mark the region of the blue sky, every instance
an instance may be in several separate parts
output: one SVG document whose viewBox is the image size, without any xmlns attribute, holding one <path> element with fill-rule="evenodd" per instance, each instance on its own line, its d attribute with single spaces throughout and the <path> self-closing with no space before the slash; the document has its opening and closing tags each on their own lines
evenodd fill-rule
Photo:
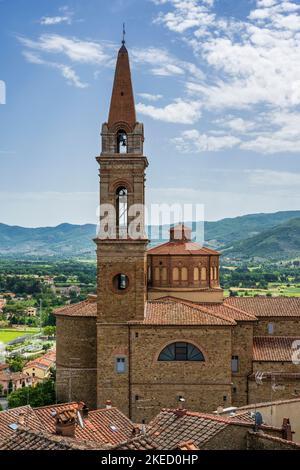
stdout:
<svg viewBox="0 0 300 470">
<path fill-rule="evenodd" d="M 295 0 L 202 0 L 0 0 L 0 80 L 6 84 L 6 104 L 0 104 L 0 222 L 28 226 L 56 225 L 62 222 L 81 223 L 96 222 L 96 208 L 98 200 L 98 169 L 94 157 L 100 153 L 100 125 L 107 119 L 116 55 L 121 40 L 122 22 L 126 22 L 128 48 L 130 55 L 138 117 L 145 125 L 145 150 L 150 162 L 147 178 L 147 202 L 179 202 L 204 204 L 206 219 L 212 220 L 249 213 L 299 209 L 300 179 L 300 2 Z"/>
</svg>

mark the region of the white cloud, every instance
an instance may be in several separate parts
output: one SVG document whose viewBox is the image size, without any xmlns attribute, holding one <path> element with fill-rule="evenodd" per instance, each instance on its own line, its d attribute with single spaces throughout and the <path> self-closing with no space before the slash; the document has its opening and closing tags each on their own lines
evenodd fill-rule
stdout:
<svg viewBox="0 0 300 470">
<path fill-rule="evenodd" d="M 137 112 L 150 117 L 156 120 L 158 120 L 172 123 L 191 124 L 195 122 L 200 118 L 201 114 L 201 104 L 198 102 L 187 102 L 180 99 L 178 99 L 174 102 L 169 104 L 164 107 L 159 108 L 152 105 L 147 105 L 140 103 L 137 104 L 136 107 Z"/>
<path fill-rule="evenodd" d="M 72 67 L 64 64 L 48 61 L 41 58 L 37 53 L 30 51 L 23 51 L 23 54 L 26 60 L 30 63 L 38 65 L 43 65 L 59 70 L 64 78 L 65 78 L 68 84 L 83 89 L 88 87 L 88 84 L 81 81 L 79 77 L 76 73 Z"/>
<path fill-rule="evenodd" d="M 160 94 L 141 93 L 140 93 L 138 93 L 138 96 L 149 101 L 154 102 L 159 100 L 164 97 Z"/>
<path fill-rule="evenodd" d="M 191 129 L 181 133 L 181 136 L 174 139 L 177 150 L 183 153 L 195 153 L 211 151 L 219 151 L 225 149 L 232 148 L 238 145 L 240 141 L 239 139 L 233 136 L 229 135 L 218 136 L 214 136 L 202 134 L 196 129 Z"/>
<path fill-rule="evenodd" d="M 28 49 L 35 50 L 51 54 L 61 54 L 65 56 L 69 59 L 74 62 L 85 64 L 104 64 L 110 57 L 106 52 L 104 46 L 98 42 L 90 41 L 85 41 L 75 38 L 70 38 L 55 34 L 43 34 L 36 41 L 23 37 L 19 37 L 20 42 Z"/>
<path fill-rule="evenodd" d="M 59 7 L 59 11 L 61 14 L 54 16 L 44 16 L 40 19 L 39 23 L 42 25 L 49 26 L 61 24 L 61 23 L 72 24 L 72 18 L 74 14 L 67 6 Z"/>
<path fill-rule="evenodd" d="M 294 185 L 298 190 L 300 187 L 300 173 L 294 173 L 282 171 L 278 171 L 266 169 L 254 169 L 250 170 L 244 170 L 249 175 L 249 179 L 251 183 L 265 187 L 267 186 L 276 187 L 284 187 L 289 188 Z"/>
<path fill-rule="evenodd" d="M 51 25 L 56 25 L 62 23 L 66 23 L 71 24 L 71 21 L 69 17 L 65 16 L 57 16 L 53 17 L 42 17 L 39 24 L 48 26 Z"/>
<path fill-rule="evenodd" d="M 207 110 L 221 116 L 226 112 L 234 111 L 235 117 L 222 125 L 229 130 L 238 135 L 241 149 L 264 153 L 291 152 L 300 152 L 300 135 L 291 121 L 296 119 L 299 125 L 300 114 L 300 2 L 284 0 L 257 0 L 250 12 L 248 18 L 242 19 L 220 17 L 214 8 L 213 3 L 193 0 L 169 0 L 155 3 L 164 5 L 157 17 L 156 22 L 177 33 L 184 43 L 190 45 L 195 55 L 195 63 L 205 63 L 205 78 L 199 79 L 187 73 L 185 89 L 191 101 L 196 98 L 201 101 L 203 113 Z M 277 122 L 273 117 L 284 113 L 291 116 L 290 122 Z M 243 112 L 247 110 L 248 120 L 243 119 Z M 220 118 L 211 122 L 220 125 Z M 216 130 L 212 127 L 208 133 L 212 134 Z"/>
<path fill-rule="evenodd" d="M 204 79 L 204 74 L 195 64 L 185 61 L 180 60 L 164 49 L 151 47 L 143 49 L 134 48 L 130 52 L 133 62 L 137 64 L 145 64 L 149 65 L 152 74 L 162 76 L 183 76 L 184 74 L 188 74 L 193 77 L 200 79 Z"/>
</svg>

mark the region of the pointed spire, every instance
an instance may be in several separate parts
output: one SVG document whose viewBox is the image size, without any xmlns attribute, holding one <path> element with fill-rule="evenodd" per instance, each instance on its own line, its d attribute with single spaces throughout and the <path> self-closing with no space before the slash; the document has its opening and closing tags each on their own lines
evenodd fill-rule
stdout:
<svg viewBox="0 0 300 470">
<path fill-rule="evenodd" d="M 128 52 L 125 46 L 125 23 L 123 26 L 123 36 L 122 45 L 118 53 L 114 82 L 110 107 L 108 122 L 108 127 L 110 128 L 119 122 L 124 122 L 129 125 L 130 128 L 133 128 L 136 122 L 136 118 L 134 98 L 132 84 Z"/>
</svg>

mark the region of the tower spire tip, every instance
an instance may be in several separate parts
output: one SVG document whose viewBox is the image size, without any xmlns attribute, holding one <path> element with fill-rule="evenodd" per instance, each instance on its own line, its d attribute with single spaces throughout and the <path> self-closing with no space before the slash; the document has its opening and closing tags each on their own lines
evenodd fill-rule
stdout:
<svg viewBox="0 0 300 470">
<path fill-rule="evenodd" d="M 126 41 L 125 40 L 126 32 L 125 25 L 125 21 L 123 24 L 123 30 L 122 45 L 124 46 Z"/>
</svg>

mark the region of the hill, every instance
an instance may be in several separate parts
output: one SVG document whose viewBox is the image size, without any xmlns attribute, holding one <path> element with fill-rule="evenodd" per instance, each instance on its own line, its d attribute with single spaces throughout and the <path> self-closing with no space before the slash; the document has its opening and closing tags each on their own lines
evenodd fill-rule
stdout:
<svg viewBox="0 0 300 470">
<path fill-rule="evenodd" d="M 228 218 L 213 222 L 205 222 L 204 226 L 206 245 L 224 251 L 228 257 L 240 257 L 244 259 L 255 256 L 260 257 L 265 256 L 273 260 L 276 251 L 276 258 L 283 259 L 294 257 L 295 253 L 300 251 L 297 242 L 297 233 L 300 239 L 299 221 L 300 217 L 300 211 L 285 211 L 276 213 L 258 214 L 253 214 L 232 218 Z M 39 259 L 52 258 L 95 258 L 95 246 L 92 240 L 96 235 L 96 226 L 92 224 L 76 225 L 65 223 L 55 227 L 29 228 L 0 224 L 0 257 L 5 258 Z M 159 227 L 152 226 L 148 228 L 149 236 L 155 244 L 164 241 L 158 237 Z M 163 227 L 166 235 L 168 231 Z"/>
<path fill-rule="evenodd" d="M 231 258 L 238 258 L 247 260 L 254 258 L 264 261 L 269 260 L 277 261 L 281 260 L 292 259 L 300 256 L 300 218 L 295 218 L 281 224 L 268 230 L 264 231 L 258 235 L 233 243 L 233 245 L 223 251 L 224 256 Z"/>
</svg>

